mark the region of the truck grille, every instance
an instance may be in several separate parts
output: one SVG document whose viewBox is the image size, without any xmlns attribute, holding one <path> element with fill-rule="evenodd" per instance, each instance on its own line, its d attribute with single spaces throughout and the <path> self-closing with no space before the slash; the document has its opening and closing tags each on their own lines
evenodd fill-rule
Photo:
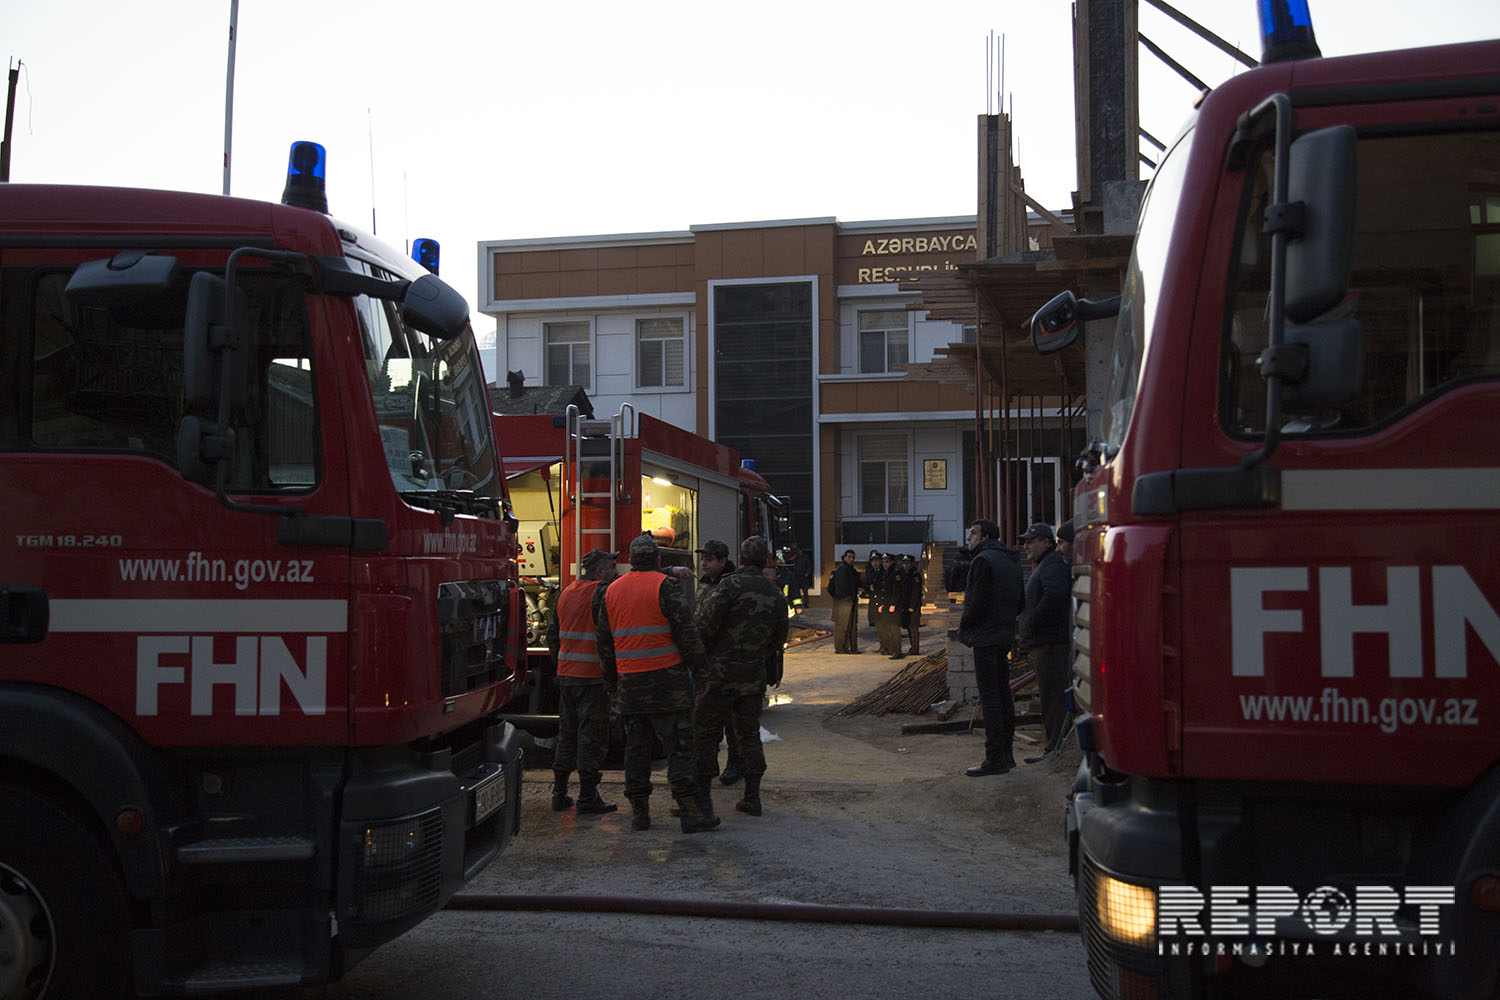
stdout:
<svg viewBox="0 0 1500 1000">
<path fill-rule="evenodd" d="M 507 678 L 512 671 L 505 658 L 509 629 L 510 583 L 502 580 L 480 580 L 444 583 L 439 586 L 437 613 L 441 643 L 442 695 L 449 697 L 479 689 Z"/>
<path fill-rule="evenodd" d="M 423 814 L 391 823 L 372 825 L 365 828 L 361 856 L 355 872 L 354 906 L 357 921 L 362 925 L 382 923 L 412 914 L 429 912 L 437 908 L 442 886 L 442 854 L 445 826 L 441 810 L 433 809 Z"/>
<path fill-rule="evenodd" d="M 1078 712 L 1087 712 L 1091 704 L 1090 675 L 1091 664 L 1090 657 L 1091 614 L 1094 610 L 1091 599 L 1091 573 L 1088 564 L 1072 566 L 1073 576 L 1071 593 L 1075 604 L 1073 638 L 1075 654 L 1072 669 L 1075 707 Z"/>
<path fill-rule="evenodd" d="M 1091 984 L 1099 996 L 1113 1000 L 1134 1000 L 1138 998 L 1157 997 L 1160 968 L 1159 960 L 1151 950 L 1121 945 L 1104 932 L 1100 917 L 1099 892 L 1100 872 L 1091 859 L 1085 854 L 1081 860 L 1079 886 L 1080 922 L 1087 951 L 1087 962 Z"/>
</svg>

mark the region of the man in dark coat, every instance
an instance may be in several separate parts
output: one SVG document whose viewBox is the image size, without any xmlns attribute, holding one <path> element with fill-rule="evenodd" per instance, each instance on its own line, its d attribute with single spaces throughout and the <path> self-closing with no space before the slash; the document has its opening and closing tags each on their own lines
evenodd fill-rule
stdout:
<svg viewBox="0 0 1500 1000">
<path fill-rule="evenodd" d="M 901 648 L 900 603 L 903 598 L 905 576 L 898 570 L 893 553 L 883 553 L 881 560 L 881 573 L 877 579 L 874 600 L 876 604 L 875 623 L 880 646 L 879 651 L 895 659 L 904 659 L 904 654 Z"/>
<path fill-rule="evenodd" d="M 875 598 L 881 576 L 883 572 L 881 554 L 875 550 L 871 550 L 862 579 L 862 594 L 870 600 L 867 606 L 867 623 L 870 627 L 874 627 L 876 623 L 875 616 L 878 602 Z"/>
<path fill-rule="evenodd" d="M 637 830 L 650 829 L 649 805 L 653 735 L 660 743 L 668 760 L 667 776 L 685 834 L 711 830 L 720 825 L 717 817 L 701 813 L 696 800 L 696 773 L 692 737 L 693 679 L 706 679 L 706 655 L 682 583 L 660 570 L 660 550 L 650 534 L 633 539 L 629 551 L 631 571 L 595 591 L 598 654 L 606 688 L 617 701 L 625 732 L 625 792 L 633 808 L 632 827 Z"/>
<path fill-rule="evenodd" d="M 1022 572 L 1014 552 L 999 543 L 999 527 L 993 520 L 977 519 L 968 529 L 965 542 L 972 554 L 958 632 L 959 641 L 971 648 L 985 729 L 985 760 L 965 771 L 969 777 L 1004 773 L 1015 767 L 1012 749 L 1014 737 L 1014 703 L 1009 684 L 1008 654 L 1014 641 L 1016 616 L 1023 606 Z"/>
<path fill-rule="evenodd" d="M 1019 539 L 1033 567 L 1025 586 L 1025 606 L 1018 623 L 1019 645 L 1027 651 L 1038 678 L 1044 734 L 1044 754 L 1026 758 L 1028 763 L 1038 762 L 1057 747 L 1066 723 L 1066 697 L 1069 681 L 1072 622 L 1071 595 L 1071 570 L 1058 551 L 1050 524 L 1038 523 L 1031 526 Z"/>
<path fill-rule="evenodd" d="M 782 594 L 762 573 L 770 551 L 762 536 L 752 536 L 740 543 L 740 571 L 723 577 L 696 610 L 696 624 L 707 651 L 709 667 L 704 682 L 698 685 L 695 724 L 699 810 L 711 814 L 712 804 L 709 795 L 720 737 L 728 723 L 739 741 L 739 763 L 744 776 L 745 792 L 735 809 L 753 816 L 761 816 L 760 783 L 767 766 L 760 738 L 760 714 L 765 687 L 780 684 L 780 655 L 788 634 L 788 607 Z"/>
<path fill-rule="evenodd" d="M 858 598 L 861 585 L 860 575 L 855 565 L 855 551 L 847 548 L 840 562 L 831 573 L 829 583 L 829 593 L 832 600 L 832 621 L 836 653 L 858 653 L 857 622 Z"/>
<path fill-rule="evenodd" d="M 921 618 L 921 609 L 925 593 L 925 580 L 919 568 L 915 554 L 908 553 L 903 556 L 903 570 L 905 579 L 901 609 L 901 625 L 910 640 L 909 655 L 920 656 L 919 641 Z"/>
</svg>

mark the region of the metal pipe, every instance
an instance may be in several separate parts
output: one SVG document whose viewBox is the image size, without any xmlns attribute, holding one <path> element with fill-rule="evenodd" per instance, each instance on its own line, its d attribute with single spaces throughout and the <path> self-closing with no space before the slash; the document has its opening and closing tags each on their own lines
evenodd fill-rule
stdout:
<svg viewBox="0 0 1500 1000">
<path fill-rule="evenodd" d="M 997 913 L 800 904 L 783 904 L 582 895 L 460 893 L 451 898 L 445 909 L 468 911 L 523 911 L 631 914 L 814 923 L 876 925 L 921 928 L 1036 931 L 1079 931 L 1077 914 Z"/>
</svg>

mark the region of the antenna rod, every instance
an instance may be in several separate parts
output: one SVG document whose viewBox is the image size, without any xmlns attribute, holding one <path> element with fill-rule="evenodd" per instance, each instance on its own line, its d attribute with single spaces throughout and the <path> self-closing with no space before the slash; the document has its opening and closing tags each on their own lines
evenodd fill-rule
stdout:
<svg viewBox="0 0 1500 1000">
<path fill-rule="evenodd" d="M 230 0 L 230 20 L 228 42 L 225 116 L 223 159 L 223 185 L 222 194 L 226 196 L 230 195 L 233 97 L 237 35 L 237 22 L 238 0 Z"/>
<path fill-rule="evenodd" d="M 373 119 L 372 110 L 367 107 L 367 114 L 370 156 L 371 186 L 371 214 L 372 220 L 371 231 L 372 235 L 376 235 L 375 176 L 373 145 Z"/>
</svg>

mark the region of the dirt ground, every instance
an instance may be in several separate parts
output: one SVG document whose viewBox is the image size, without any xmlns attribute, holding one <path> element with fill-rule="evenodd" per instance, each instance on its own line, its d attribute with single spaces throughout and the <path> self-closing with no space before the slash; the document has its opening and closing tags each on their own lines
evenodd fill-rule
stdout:
<svg viewBox="0 0 1500 1000">
<path fill-rule="evenodd" d="M 931 715 L 839 716 L 843 708 L 896 675 L 905 665 L 874 654 L 835 655 L 829 639 L 788 650 L 784 682 L 763 714 L 768 770 L 762 789 L 764 815 L 754 818 L 733 810 L 741 788 L 715 785 L 713 796 L 724 825 L 714 832 L 681 835 L 661 773 L 655 774 L 651 830 L 633 832 L 619 770 L 606 770 L 601 792 L 621 809 L 598 817 L 550 810 L 551 760 L 537 752 L 525 773 L 520 834 L 446 911 L 384 946 L 337 985 L 298 991 L 299 1000 L 486 1000 L 497 995 L 653 998 L 687 993 L 766 1000 L 802 995 L 901 1000 L 914 996 L 1015 996 L 1067 1000 L 1091 996 L 1083 945 L 1074 931 L 949 929 L 621 915 L 613 898 L 706 902 L 815 904 L 861 908 L 1055 916 L 1077 913 L 1063 845 L 1063 801 L 1077 765 L 1078 752 L 995 776 L 968 778 L 963 769 L 983 759 L 983 729 L 903 735 L 903 724 L 935 721 Z M 596 913 L 548 913 L 548 898 L 588 896 Z M 938 649 L 947 628 L 936 620 L 922 633 L 923 650 Z M 1034 752 L 1039 733 L 1034 725 L 1019 731 L 1017 758 Z M 496 896 L 507 908 L 492 913 L 479 907 Z M 863 630 L 862 648 L 875 649 L 873 629 Z M 978 709 L 965 705 L 951 719 L 968 720 Z M 827 622 L 816 609 L 806 619 Z"/>
<path fill-rule="evenodd" d="M 713 833 L 683 836 L 667 813 L 671 805 L 663 772 L 656 775 L 651 831 L 631 831 L 620 771 L 606 771 L 601 790 L 621 811 L 596 817 L 550 811 L 550 760 L 537 753 L 524 781 L 522 831 L 509 851 L 471 887 L 473 892 L 606 894 L 1014 912 L 1073 913 L 1074 904 L 1063 844 L 1063 803 L 1080 759 L 1076 746 L 1034 766 L 1020 763 L 1040 742 L 1039 726 L 1024 726 L 1017 732 L 1017 769 L 1005 775 L 970 778 L 963 770 L 984 758 L 982 727 L 954 732 L 903 734 L 902 725 L 938 721 L 934 715 L 839 715 L 839 710 L 894 676 L 906 664 L 872 653 L 837 656 L 829 639 L 788 650 L 783 683 L 762 715 L 768 770 L 761 792 L 766 813 L 757 819 L 734 811 L 740 789 L 715 785 L 714 800 L 724 826 Z M 939 614 L 930 616 L 921 641 L 927 652 L 942 647 L 947 624 Z M 978 706 L 965 705 L 949 721 L 978 720 Z M 827 611 L 811 610 L 802 617 L 809 624 L 827 623 Z M 861 634 L 862 649 L 875 649 L 873 629 Z"/>
</svg>

